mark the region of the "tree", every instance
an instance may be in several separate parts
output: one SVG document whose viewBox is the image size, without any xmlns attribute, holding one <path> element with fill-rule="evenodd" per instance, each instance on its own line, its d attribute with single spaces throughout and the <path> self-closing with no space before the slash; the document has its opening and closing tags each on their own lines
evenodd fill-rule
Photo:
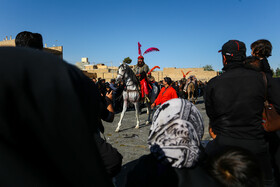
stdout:
<svg viewBox="0 0 280 187">
<path fill-rule="evenodd" d="M 278 68 L 276 68 L 275 72 L 275 76 L 278 77 L 280 77 L 280 69 Z"/>
<path fill-rule="evenodd" d="M 213 70 L 212 65 L 205 65 L 204 67 L 203 65 L 204 71 L 214 71 L 214 68 Z"/>
<path fill-rule="evenodd" d="M 129 64 L 133 61 L 128 57 L 126 57 L 123 61 L 124 63 Z"/>
</svg>

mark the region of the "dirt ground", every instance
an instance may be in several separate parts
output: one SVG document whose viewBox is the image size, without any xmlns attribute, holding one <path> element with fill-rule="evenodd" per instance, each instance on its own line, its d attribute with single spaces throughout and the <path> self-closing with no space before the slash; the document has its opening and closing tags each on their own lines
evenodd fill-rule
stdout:
<svg viewBox="0 0 280 187">
<path fill-rule="evenodd" d="M 136 159 L 145 154 L 149 154 L 149 149 L 147 144 L 147 140 L 150 127 L 151 124 L 147 125 L 145 123 L 147 118 L 146 109 L 147 108 L 143 108 L 140 117 L 140 129 L 135 129 L 136 122 L 135 115 L 135 111 L 131 110 L 126 112 L 119 132 L 116 134 L 115 130 L 120 117 L 120 113 L 116 114 L 115 118 L 113 123 L 109 123 L 103 122 L 105 128 L 105 132 L 104 134 L 107 141 L 109 143 L 114 147 L 118 149 L 118 150 L 123 156 L 123 165 L 124 165 Z M 202 97 L 199 97 L 195 106 L 196 106 L 202 114 L 204 121 L 205 127 L 203 140 L 209 140 L 210 138 L 208 131 L 208 126 L 209 120 L 206 114 L 204 103 Z"/>
</svg>

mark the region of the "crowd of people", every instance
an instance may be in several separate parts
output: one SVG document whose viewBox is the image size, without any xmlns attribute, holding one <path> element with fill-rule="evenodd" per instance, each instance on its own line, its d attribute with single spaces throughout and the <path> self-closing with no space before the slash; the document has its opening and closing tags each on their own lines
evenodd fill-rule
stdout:
<svg viewBox="0 0 280 187">
<path fill-rule="evenodd" d="M 194 104 L 185 99 L 183 95 L 185 85 L 193 82 L 199 85 L 195 77 L 173 83 L 170 77 L 165 77 L 162 83 L 156 83 L 149 74 L 149 68 L 144 62 L 144 57 L 138 58 L 138 63 L 134 71 L 139 79 L 142 99 L 149 94 L 149 83 L 157 84 L 161 91 L 151 107 L 158 106 L 154 114 L 147 142 L 150 148 L 150 155 L 144 155 L 138 159 L 135 166 L 127 173 L 125 186 L 228 186 L 260 186 L 279 186 L 280 150 L 280 138 L 279 132 L 266 132 L 262 126 L 262 114 L 265 97 L 265 86 L 261 72 L 265 72 L 267 79 L 267 99 L 275 108 L 280 115 L 280 84 L 273 79 L 267 58 L 271 55 L 272 45 L 268 40 L 258 40 L 251 45 L 252 56 L 246 58 L 246 47 L 243 42 L 236 40 L 230 40 L 222 46 L 221 52 L 223 59 L 224 73 L 210 80 L 206 87 L 202 83 L 198 95 L 205 94 L 205 105 L 207 114 L 210 120 L 209 130 L 213 138 L 206 147 L 202 146 L 201 141 L 204 134 L 204 122 L 201 114 Z M 119 100 L 126 85 L 121 82 L 117 83 L 113 80 L 107 84 L 104 79 L 91 80 L 83 74 L 80 70 L 55 56 L 42 51 L 42 35 L 25 31 L 17 35 L 15 48 L 7 47 L 0 48 L 1 79 L 0 108 L 1 142 L 0 166 L 1 173 L 0 186 L 114 186 L 115 176 L 121 171 L 122 163 L 122 155 L 103 138 L 104 127 L 102 121 L 113 122 L 116 111 L 120 109 Z"/>
</svg>

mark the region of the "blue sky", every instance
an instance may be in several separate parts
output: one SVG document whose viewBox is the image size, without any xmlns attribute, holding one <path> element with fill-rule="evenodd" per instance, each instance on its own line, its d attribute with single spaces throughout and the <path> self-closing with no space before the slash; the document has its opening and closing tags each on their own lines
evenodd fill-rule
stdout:
<svg viewBox="0 0 280 187">
<path fill-rule="evenodd" d="M 60 45 L 64 46 L 64 59 L 68 62 L 73 64 L 80 61 L 82 57 L 88 57 L 90 62 L 118 66 L 126 56 L 133 60 L 131 64 L 136 64 L 138 53 L 137 42 L 142 43 L 142 51 L 150 47 L 156 47 L 161 51 L 145 54 L 145 62 L 151 67 L 157 65 L 162 68 L 167 67 L 187 68 L 200 67 L 209 64 L 216 70 L 220 70 L 222 66 L 221 54 L 217 52 L 225 42 L 231 39 L 237 39 L 243 41 L 247 46 L 247 55 L 250 55 L 250 44 L 259 39 L 269 39 L 273 46 L 273 53 L 269 60 L 272 68 L 280 67 L 280 0 L 198 0 L 194 1 L 184 0 L 93 0 L 85 1 L 59 0 L 37 1 L 27 0 L 21 1 L 17 0 L 2 0 L 0 15 L 0 41 L 6 36 L 14 38 L 20 32 L 25 30 L 42 34 L 45 43 L 49 46 Z"/>
</svg>

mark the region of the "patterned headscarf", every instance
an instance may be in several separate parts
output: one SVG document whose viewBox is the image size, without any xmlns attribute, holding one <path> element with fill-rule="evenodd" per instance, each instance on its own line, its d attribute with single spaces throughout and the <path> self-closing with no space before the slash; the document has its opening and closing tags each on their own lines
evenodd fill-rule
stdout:
<svg viewBox="0 0 280 187">
<path fill-rule="evenodd" d="M 204 126 L 202 117 L 199 111 L 193 104 L 186 100 L 177 98 L 168 101 L 162 105 L 158 108 L 154 115 L 150 132 L 148 139 L 148 143 L 150 147 L 151 152 L 159 161 L 171 163 L 172 167 L 179 168 L 186 167 L 190 167 L 194 166 L 198 159 L 200 151 L 200 142 L 203 136 L 204 132 Z"/>
</svg>

